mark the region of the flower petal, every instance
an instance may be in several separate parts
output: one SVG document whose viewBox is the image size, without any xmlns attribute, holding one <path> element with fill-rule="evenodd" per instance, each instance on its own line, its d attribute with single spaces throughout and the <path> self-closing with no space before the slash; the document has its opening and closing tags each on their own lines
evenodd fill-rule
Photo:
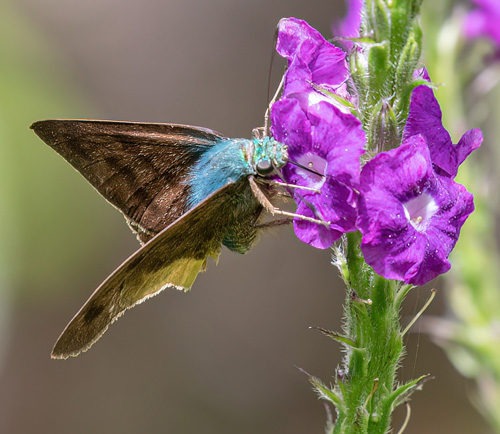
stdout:
<svg viewBox="0 0 500 434">
<path fill-rule="evenodd" d="M 326 102 L 322 101 L 317 104 L 311 106 L 308 113 L 311 124 L 312 144 L 314 150 L 324 156 L 329 163 L 326 174 L 346 183 L 358 182 L 360 167 L 359 158 L 364 152 L 364 147 L 366 143 L 365 134 L 360 121 L 353 115 L 349 113 L 344 113 L 335 106 Z"/>
<path fill-rule="evenodd" d="M 280 142 L 287 145 L 290 159 L 293 160 L 307 151 L 311 148 L 311 127 L 310 122 L 297 100 L 292 98 L 284 98 L 273 104 L 271 112 L 272 133 L 274 138 Z"/>
<path fill-rule="evenodd" d="M 321 193 L 311 193 L 301 194 L 300 189 L 294 197 L 298 205 L 296 213 L 302 215 L 316 219 L 320 219 L 330 223 L 329 227 L 316 223 L 305 221 L 298 218 L 294 218 L 294 226 L 295 232 L 298 238 L 316 248 L 325 249 L 329 247 L 345 233 L 356 230 L 355 224 L 357 215 L 356 205 L 357 199 L 356 193 L 350 188 L 333 180 L 329 180 L 321 187 Z"/>
<path fill-rule="evenodd" d="M 435 97 L 432 89 L 425 85 L 420 85 L 415 88 L 412 93 L 408 118 L 403 135 L 403 140 L 416 135 L 422 135 L 426 139 L 433 164 L 439 168 L 445 174 L 452 177 L 456 176 L 459 166 L 472 151 L 480 146 L 482 142 L 482 133 L 479 129 L 471 130 L 464 134 L 458 145 L 453 145 L 449 134 L 442 124 L 442 114 L 437 100 Z"/>
<path fill-rule="evenodd" d="M 283 57 L 287 58 L 288 60 L 292 60 L 298 48 L 301 44 L 303 40 L 311 40 L 320 45 L 324 39 L 322 35 L 315 29 L 309 25 L 306 21 L 291 17 L 292 18 L 285 18 L 281 19 L 278 25 L 278 36 L 276 48 L 277 52 Z"/>
<path fill-rule="evenodd" d="M 331 91 L 342 85 L 349 75 L 344 52 L 324 39 L 322 35 L 304 21 L 293 18 L 287 18 L 280 21 L 278 28 L 277 50 L 279 54 L 289 60 L 284 87 L 284 97 L 301 92 L 308 92 L 313 90 L 312 83 Z"/>
</svg>

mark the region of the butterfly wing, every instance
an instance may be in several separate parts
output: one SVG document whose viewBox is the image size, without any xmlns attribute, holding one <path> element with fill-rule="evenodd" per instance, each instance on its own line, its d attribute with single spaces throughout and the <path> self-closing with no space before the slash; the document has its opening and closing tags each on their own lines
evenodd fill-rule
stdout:
<svg viewBox="0 0 500 434">
<path fill-rule="evenodd" d="M 190 168 L 207 149 L 223 137 L 217 133 L 208 129 L 185 125 L 83 120 L 46 120 L 33 123 L 31 127 L 39 137 L 61 155 L 77 170 L 112 204 L 121 211 L 142 242 L 147 241 L 187 211 L 186 199 L 189 193 L 188 174 Z"/>
<path fill-rule="evenodd" d="M 238 223 L 239 218 L 233 211 L 235 198 L 245 189 L 249 189 L 248 183 L 240 182 L 227 185 L 211 195 L 152 239 L 131 256 L 101 284 L 64 330 L 57 342 L 52 353 L 53 358 L 65 358 L 76 355 L 87 350 L 98 340 L 111 324 L 128 309 L 168 287 L 186 290 L 190 288 L 199 272 L 204 270 L 208 256 L 217 259 L 225 233 Z M 256 209 L 260 206 L 255 202 Z"/>
</svg>

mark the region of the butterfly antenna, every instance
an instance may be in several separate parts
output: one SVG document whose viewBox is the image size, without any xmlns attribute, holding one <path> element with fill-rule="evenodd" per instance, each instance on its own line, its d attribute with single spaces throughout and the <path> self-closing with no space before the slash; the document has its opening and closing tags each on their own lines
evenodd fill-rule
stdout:
<svg viewBox="0 0 500 434">
<path fill-rule="evenodd" d="M 277 43 L 278 33 L 278 26 L 277 26 L 274 34 L 272 51 L 271 56 L 270 65 L 268 75 L 268 80 L 267 101 L 270 101 L 266 110 L 265 114 L 264 123 L 264 132 L 267 137 L 270 137 L 270 112 L 271 108 L 274 103 L 278 98 L 283 88 L 285 74 L 284 72 L 277 89 L 272 99 L 270 100 L 271 90 L 271 82 L 273 67 L 275 59 L 275 48 Z"/>
<path fill-rule="evenodd" d="M 270 61 L 269 65 L 268 76 L 268 81 L 267 96 L 266 100 L 268 101 L 270 100 L 271 90 L 271 81 L 273 68 L 275 57 L 275 48 L 277 43 L 278 31 L 279 27 L 277 26 L 275 30 L 273 38 L 273 42 Z"/>
</svg>

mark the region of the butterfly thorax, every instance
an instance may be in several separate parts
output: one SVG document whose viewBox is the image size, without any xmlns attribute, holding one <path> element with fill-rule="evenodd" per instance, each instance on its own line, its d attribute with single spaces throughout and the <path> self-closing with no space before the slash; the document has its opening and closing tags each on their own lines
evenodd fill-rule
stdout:
<svg viewBox="0 0 500 434">
<path fill-rule="evenodd" d="M 269 137 L 261 139 L 224 139 L 217 142 L 201 155 L 199 159 L 191 169 L 189 178 L 187 182 L 190 188 L 188 203 L 189 208 L 194 207 L 208 196 L 229 183 L 235 183 L 245 179 L 252 175 L 263 175 L 259 173 L 259 163 L 268 162 L 275 168 L 280 168 L 285 165 L 288 157 L 286 146 Z"/>
</svg>

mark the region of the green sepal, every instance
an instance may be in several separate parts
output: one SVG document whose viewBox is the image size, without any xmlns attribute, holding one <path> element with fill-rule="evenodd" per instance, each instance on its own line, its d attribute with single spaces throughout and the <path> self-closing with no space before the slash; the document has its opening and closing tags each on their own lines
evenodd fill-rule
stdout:
<svg viewBox="0 0 500 434">
<path fill-rule="evenodd" d="M 309 380 L 317 392 L 320 398 L 329 402 L 333 404 L 339 411 L 343 411 L 344 405 L 343 400 L 334 392 L 329 388 L 318 378 L 309 374 Z"/>
<path fill-rule="evenodd" d="M 337 267 L 341 274 L 342 279 L 346 284 L 349 280 L 349 268 L 347 263 L 345 253 L 344 255 L 345 236 L 343 236 L 341 242 L 331 247 L 333 252 L 332 257 L 332 264 Z"/>
<path fill-rule="evenodd" d="M 392 29 L 391 40 L 393 44 L 393 50 L 397 53 L 401 52 L 409 36 L 409 30 L 413 27 L 420 9 L 421 0 L 393 0 L 391 8 L 391 21 Z"/>
<path fill-rule="evenodd" d="M 350 71 L 352 79 L 355 85 L 359 101 L 359 108 L 363 114 L 364 105 L 365 100 L 366 101 L 368 93 L 369 86 L 368 79 L 368 72 L 366 62 L 366 54 L 362 51 L 355 50 L 351 55 L 349 59 Z"/>
<path fill-rule="evenodd" d="M 410 4 L 411 12 L 412 16 L 415 17 L 420 13 L 420 10 L 423 0 L 410 0 Z"/>
<path fill-rule="evenodd" d="M 391 67 L 390 50 L 390 41 L 384 41 L 369 48 L 368 56 L 369 86 L 371 96 L 369 102 L 370 106 L 376 103 L 380 99 L 382 95 L 389 93 L 388 88 L 389 84 L 388 79 L 391 76 L 390 71 Z"/>
<path fill-rule="evenodd" d="M 424 383 L 434 378 L 427 374 L 423 375 L 416 379 L 408 382 L 402 385 L 395 390 L 389 397 L 384 404 L 383 409 L 388 410 L 390 405 L 393 409 L 394 408 L 402 404 L 408 400 L 412 393 L 418 390 L 421 390 Z"/>
<path fill-rule="evenodd" d="M 368 143 L 370 144 L 370 150 L 376 152 L 376 153 L 391 150 L 399 145 L 399 139 L 398 122 L 395 114 L 388 100 L 382 99 L 373 107 L 372 122 L 372 127 L 369 133 Z"/>
<path fill-rule="evenodd" d="M 413 81 L 413 73 L 416 68 L 420 58 L 421 50 L 421 41 L 422 33 L 417 23 L 414 23 L 413 27 L 409 34 L 405 45 L 398 60 L 398 63 L 396 69 L 396 88 L 400 88 L 407 85 Z"/>
<path fill-rule="evenodd" d="M 414 391 L 419 390 L 425 382 L 432 378 L 428 375 L 423 375 L 423 376 L 404 384 L 394 391 L 388 398 L 383 401 L 378 409 L 377 418 L 371 418 L 367 433 L 368 432 L 371 434 L 385 434 L 386 432 L 385 427 L 389 426 L 392 413 L 395 408 L 408 401 L 410 396 Z"/>
<path fill-rule="evenodd" d="M 349 337 L 338 333 L 333 331 L 318 327 L 309 327 L 312 329 L 320 331 L 322 333 L 332 339 L 340 343 L 353 348 L 357 348 L 356 343 Z"/>
<path fill-rule="evenodd" d="M 390 18 L 391 16 L 389 8 L 385 3 L 384 0 L 373 0 L 370 2 L 370 9 L 368 12 L 369 17 L 368 18 L 374 32 L 375 39 L 378 41 L 386 40 L 390 40 L 391 36 L 391 27 Z"/>
<path fill-rule="evenodd" d="M 350 110 L 351 114 L 359 119 L 361 116 L 355 105 L 349 101 L 334 93 L 314 83 L 311 83 L 313 89 L 326 96 L 333 99 L 343 106 Z"/>
<path fill-rule="evenodd" d="M 417 67 L 420 58 L 421 50 L 421 31 L 417 23 L 415 23 L 401 54 L 397 65 L 395 77 L 396 78 L 395 93 L 397 96 L 394 103 L 394 109 L 399 123 L 401 127 L 400 132 L 401 137 L 402 133 L 408 114 L 411 95 L 412 90 L 416 87 L 413 75 Z"/>
</svg>

